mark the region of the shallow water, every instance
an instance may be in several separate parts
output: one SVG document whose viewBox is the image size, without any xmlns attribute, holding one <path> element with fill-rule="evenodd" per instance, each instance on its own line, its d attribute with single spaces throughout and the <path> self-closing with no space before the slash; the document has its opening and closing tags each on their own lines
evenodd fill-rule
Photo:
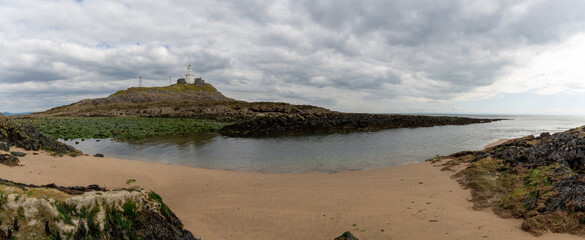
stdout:
<svg viewBox="0 0 585 240">
<path fill-rule="evenodd" d="M 89 154 L 101 153 L 109 157 L 164 163 L 168 163 L 205 168 L 245 171 L 285 173 L 293 173 L 317 171 L 330 172 L 379 168 L 409 163 L 420 162 L 438 155 L 445 155 L 464 150 L 480 150 L 486 145 L 503 138 L 515 138 L 547 132 L 554 133 L 585 125 L 585 117 L 557 116 L 483 116 L 470 116 L 470 117 L 485 118 L 505 118 L 511 120 L 461 126 L 443 126 L 427 128 L 395 129 L 381 131 L 307 136 L 261 138 L 233 138 L 211 133 L 157 137 L 139 141 L 121 142 L 109 139 L 99 141 L 92 139 L 83 141 L 77 140 L 63 141 Z"/>
</svg>

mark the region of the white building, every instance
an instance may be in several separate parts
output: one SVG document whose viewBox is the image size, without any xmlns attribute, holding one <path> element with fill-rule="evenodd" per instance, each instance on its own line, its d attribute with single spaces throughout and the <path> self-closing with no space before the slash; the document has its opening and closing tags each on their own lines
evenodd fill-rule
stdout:
<svg viewBox="0 0 585 240">
<path fill-rule="evenodd" d="M 194 84 L 195 83 L 195 79 L 194 74 L 193 74 L 191 65 L 188 65 L 187 72 L 185 79 L 186 83 L 190 84 Z"/>
</svg>

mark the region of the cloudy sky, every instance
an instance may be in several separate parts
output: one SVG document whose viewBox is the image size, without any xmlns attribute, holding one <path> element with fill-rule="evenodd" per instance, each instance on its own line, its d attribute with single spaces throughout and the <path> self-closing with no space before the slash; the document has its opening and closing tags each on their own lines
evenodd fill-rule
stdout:
<svg viewBox="0 0 585 240">
<path fill-rule="evenodd" d="M 197 76 L 201 76 L 227 96 L 248 101 L 277 101 L 317 105 L 340 111 L 403 113 L 423 112 L 438 113 L 585 114 L 585 1 L 550 0 L 546 1 L 406 0 L 381 1 L 335 0 L 246 1 L 238 0 L 139 0 L 114 1 L 110 0 L 0 0 L 0 111 L 18 112 L 39 111 L 89 98 L 104 97 L 118 90 L 138 85 L 138 75 L 143 77 L 145 86 L 169 85 L 169 74 L 173 79 L 184 76 L 188 64 L 192 65 Z"/>
</svg>

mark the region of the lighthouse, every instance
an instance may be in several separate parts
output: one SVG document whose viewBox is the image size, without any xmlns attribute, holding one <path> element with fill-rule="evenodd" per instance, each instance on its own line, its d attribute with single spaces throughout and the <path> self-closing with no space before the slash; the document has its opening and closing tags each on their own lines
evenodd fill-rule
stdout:
<svg viewBox="0 0 585 240">
<path fill-rule="evenodd" d="M 188 65 L 186 77 L 185 76 L 186 83 L 190 84 L 194 84 L 195 83 L 195 79 L 194 74 L 193 74 L 191 65 Z"/>
</svg>

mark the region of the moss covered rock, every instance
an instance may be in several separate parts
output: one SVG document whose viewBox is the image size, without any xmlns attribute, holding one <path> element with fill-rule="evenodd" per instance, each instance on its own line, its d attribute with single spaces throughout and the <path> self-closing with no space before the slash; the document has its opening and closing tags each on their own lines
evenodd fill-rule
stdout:
<svg viewBox="0 0 585 240">
<path fill-rule="evenodd" d="M 74 156 L 82 154 L 82 152 L 68 145 L 61 143 L 46 136 L 30 125 L 26 125 L 22 126 L 17 124 L 0 114 L 0 142 L 2 142 L 8 146 L 15 146 L 29 150 L 45 150 L 60 154 L 66 154 Z"/>
<path fill-rule="evenodd" d="M 189 231 L 183 229 L 181 222 L 163 202 L 159 195 L 153 192 L 140 189 L 126 189 L 107 191 L 90 191 L 77 195 L 66 193 L 55 188 L 39 187 L 24 187 L 23 185 L 1 183 L 0 188 L 0 238 L 15 239 L 195 239 Z"/>
<path fill-rule="evenodd" d="M 585 236 L 585 127 L 581 127 L 554 134 L 544 133 L 537 137 L 532 136 L 511 140 L 501 145 L 481 151 L 456 153 L 450 156 L 432 159 L 428 161 L 439 161 L 443 159 L 448 159 L 444 169 L 448 170 L 459 164 L 467 164 L 466 168 L 455 175 L 464 186 L 471 188 L 475 209 L 491 208 L 500 216 L 524 219 L 522 228 L 536 235 L 541 235 L 547 232 L 568 233 Z"/>
</svg>

